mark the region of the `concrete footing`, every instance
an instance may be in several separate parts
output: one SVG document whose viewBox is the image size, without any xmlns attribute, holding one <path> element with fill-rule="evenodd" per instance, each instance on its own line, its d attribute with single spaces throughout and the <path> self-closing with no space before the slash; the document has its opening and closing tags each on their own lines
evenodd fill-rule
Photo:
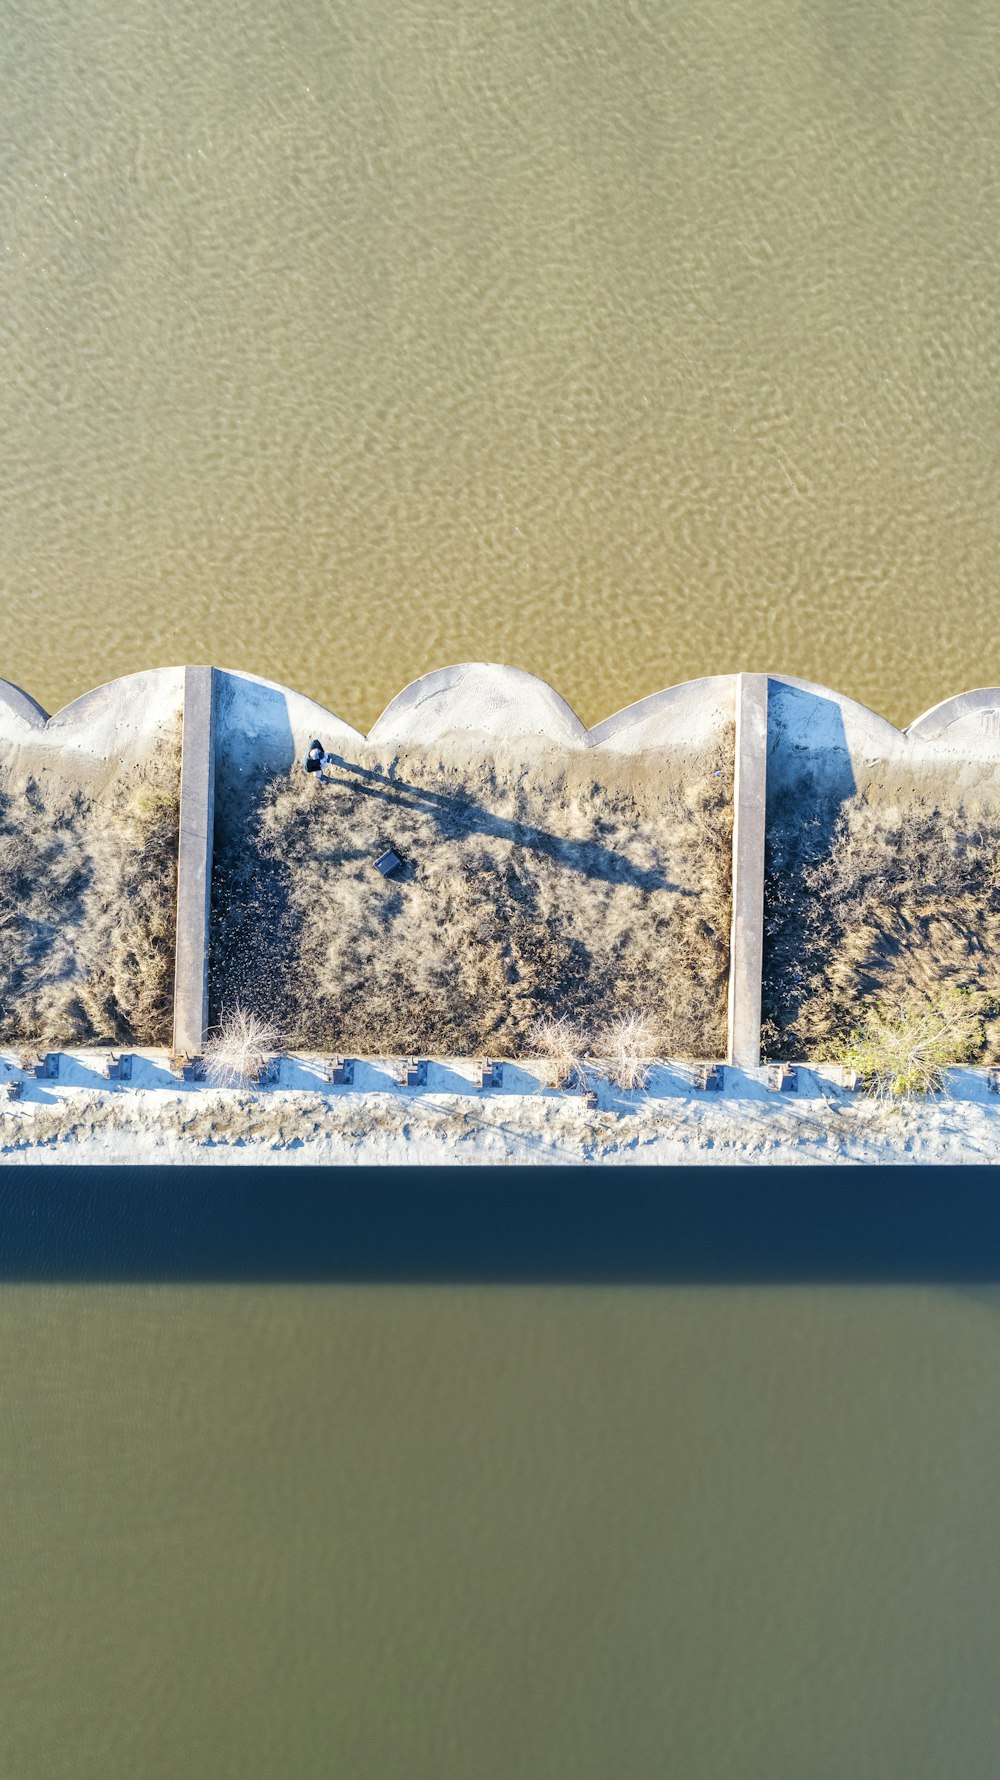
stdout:
<svg viewBox="0 0 1000 1780">
<path fill-rule="evenodd" d="M 214 812 L 215 759 L 215 675 L 212 667 L 186 667 L 184 671 L 184 702 L 178 862 L 173 1044 L 176 1053 L 194 1056 L 201 1052 L 207 1030 L 208 1010 L 208 967 Z"/>
</svg>

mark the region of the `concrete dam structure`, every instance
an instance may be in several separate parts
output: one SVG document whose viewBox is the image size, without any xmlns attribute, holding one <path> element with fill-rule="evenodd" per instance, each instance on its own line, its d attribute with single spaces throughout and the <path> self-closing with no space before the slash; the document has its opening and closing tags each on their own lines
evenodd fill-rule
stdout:
<svg viewBox="0 0 1000 1780">
<path fill-rule="evenodd" d="M 1000 687 L 969 691 L 944 700 L 902 731 L 864 706 L 830 689 L 778 674 L 739 673 L 686 682 L 640 700 L 588 730 L 555 690 L 530 674 L 511 667 L 474 663 L 437 670 L 414 681 L 394 698 L 366 736 L 300 692 L 239 671 L 205 667 L 155 669 L 124 677 L 88 693 L 50 718 L 29 693 L 0 680 L 0 768 L 17 767 L 22 774 L 53 774 L 82 788 L 112 764 L 125 771 L 172 725 L 183 724 L 178 861 L 173 1047 L 182 1054 L 197 1055 L 206 1036 L 215 796 L 221 787 L 234 797 L 293 767 L 316 736 L 329 751 L 350 762 L 362 747 L 431 749 L 443 764 L 472 750 L 528 760 L 545 755 L 675 758 L 680 773 L 691 750 L 732 729 L 736 736 L 733 775 L 732 909 L 728 983 L 728 1062 L 750 1069 L 760 1061 L 766 849 L 774 811 L 821 799 L 832 816 L 850 798 L 893 797 L 895 788 L 928 801 L 975 799 L 1000 811 Z"/>
</svg>

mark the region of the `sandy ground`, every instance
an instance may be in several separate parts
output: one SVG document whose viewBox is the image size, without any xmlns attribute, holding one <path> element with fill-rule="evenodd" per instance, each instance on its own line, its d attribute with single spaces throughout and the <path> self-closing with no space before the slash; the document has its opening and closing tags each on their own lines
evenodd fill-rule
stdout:
<svg viewBox="0 0 1000 1780">
<path fill-rule="evenodd" d="M 507 1066 L 502 1089 L 481 1091 L 473 1063 L 431 1063 L 426 1089 L 401 1089 L 392 1080 L 391 1061 L 358 1063 L 352 1090 L 323 1083 L 319 1058 L 283 1058 L 278 1084 L 256 1091 L 221 1091 L 200 1083 L 179 1085 L 167 1070 L 166 1052 L 135 1053 L 133 1083 L 114 1086 L 103 1079 L 103 1054 L 82 1051 L 62 1055 L 58 1081 L 26 1081 L 21 1101 L 0 1100 L 0 1162 L 134 1163 L 537 1164 L 623 1164 L 1000 1163 L 1000 1096 L 990 1092 L 985 1070 L 954 1070 L 940 1099 L 888 1110 L 839 1086 L 834 1068 L 800 1068 L 796 1092 L 769 1093 L 759 1073 L 725 1069 L 721 1092 L 698 1092 L 683 1064 L 656 1068 L 646 1093 L 627 1095 L 601 1082 L 596 1107 L 542 1086 L 527 1068 Z M 23 1078 L 12 1052 L 0 1053 L 0 1082 Z"/>
</svg>

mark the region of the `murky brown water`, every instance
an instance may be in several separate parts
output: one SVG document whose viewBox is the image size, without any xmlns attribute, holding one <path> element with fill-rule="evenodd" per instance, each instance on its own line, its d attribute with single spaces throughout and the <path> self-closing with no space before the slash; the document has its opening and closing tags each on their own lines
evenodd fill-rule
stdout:
<svg viewBox="0 0 1000 1780">
<path fill-rule="evenodd" d="M 995 1779 L 1000 1720 L 996 1651 L 1000 1490 L 1000 1325 L 994 1293 L 904 1289 L 6 1288 L 0 1296 L 0 1492 L 4 1529 L 0 1771 L 23 1780 L 329 1779 L 604 1780 L 782 1780 Z"/>
<path fill-rule="evenodd" d="M 364 727 L 402 684 L 430 667 L 468 658 L 513 661 L 550 679 L 590 721 L 659 686 L 704 673 L 765 666 L 830 682 L 903 723 L 944 695 L 1000 677 L 988 616 L 1000 553 L 1000 137 L 996 125 L 1000 16 L 989 0 L 921 0 L 583 4 L 231 0 L 120 10 L 101 0 L 2 6 L 0 578 L 0 670 L 53 708 L 105 678 L 153 665 L 208 659 L 291 682 Z"/>
</svg>

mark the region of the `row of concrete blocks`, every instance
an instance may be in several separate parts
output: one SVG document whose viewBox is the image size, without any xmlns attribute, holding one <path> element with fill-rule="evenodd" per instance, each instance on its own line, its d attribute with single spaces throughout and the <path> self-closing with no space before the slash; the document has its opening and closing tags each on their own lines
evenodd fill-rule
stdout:
<svg viewBox="0 0 1000 1780">
<path fill-rule="evenodd" d="M 405 1088 L 426 1088 L 431 1059 L 412 1056 L 395 1064 L 393 1073 L 396 1084 Z M 798 1070 L 788 1062 L 767 1064 L 764 1068 L 764 1086 L 771 1092 L 795 1092 L 798 1087 Z M 696 1092 L 721 1091 L 724 1085 L 724 1064 L 705 1062 L 691 1066 L 690 1083 Z M 57 1080 L 59 1075 L 59 1052 L 38 1053 L 23 1064 L 23 1074 L 37 1080 Z M 357 1058 L 337 1057 L 324 1064 L 322 1078 L 332 1086 L 353 1086 Z M 178 1079 L 191 1083 L 205 1080 L 206 1072 L 202 1056 L 171 1056 L 170 1067 Z M 132 1077 L 133 1057 L 128 1053 L 111 1054 L 105 1059 L 104 1074 L 109 1081 L 128 1082 Z M 597 1095 L 574 1070 L 560 1079 L 556 1085 L 562 1091 L 578 1095 L 584 1105 L 597 1106 Z M 504 1062 L 490 1059 L 480 1065 L 478 1085 L 481 1090 L 501 1089 L 504 1081 Z M 280 1058 L 267 1059 L 252 1080 L 252 1086 L 274 1086 L 280 1081 Z M 6 1098 L 13 1101 L 22 1097 L 23 1081 L 17 1077 L 3 1084 Z M 841 1085 L 850 1092 L 861 1086 L 857 1072 L 845 1069 L 841 1074 Z M 1000 1066 L 987 1069 L 988 1091 L 1000 1094 Z"/>
<path fill-rule="evenodd" d="M 59 1079 L 60 1052 L 38 1052 L 27 1055 L 22 1062 L 22 1075 L 32 1079 L 50 1081 Z M 116 1055 L 112 1053 L 105 1059 L 104 1068 L 105 1078 L 112 1081 L 130 1081 L 132 1072 L 132 1057 L 128 1054 Z M 21 1097 L 24 1080 L 16 1078 L 5 1083 L 6 1099 L 15 1100 Z"/>
</svg>

